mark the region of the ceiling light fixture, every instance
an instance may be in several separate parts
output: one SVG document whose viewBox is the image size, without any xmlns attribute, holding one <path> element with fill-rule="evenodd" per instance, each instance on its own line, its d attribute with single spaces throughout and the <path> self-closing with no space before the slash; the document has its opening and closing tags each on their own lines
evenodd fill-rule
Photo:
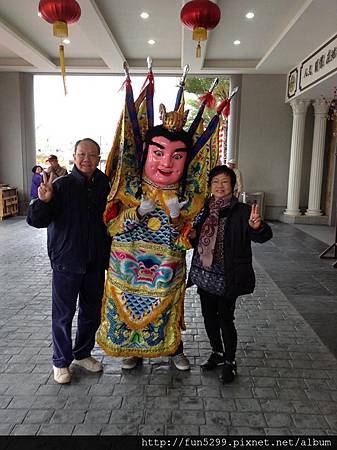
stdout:
<svg viewBox="0 0 337 450">
<path fill-rule="evenodd" d="M 64 38 L 62 42 L 65 44 L 70 44 L 71 41 L 69 39 L 65 38 L 65 40 Z"/>
<path fill-rule="evenodd" d="M 38 14 L 38 17 L 42 18 L 42 13 L 40 12 L 38 12 L 37 16 Z"/>
<path fill-rule="evenodd" d="M 156 41 L 152 39 L 150 39 L 149 41 L 148 39 L 148 44 L 151 45 L 157 44 L 156 43 Z"/>
<path fill-rule="evenodd" d="M 149 18 L 150 17 L 149 13 L 145 12 L 142 12 L 140 15 L 141 18 L 145 20 Z"/>
<path fill-rule="evenodd" d="M 239 40 L 234 40 L 233 43 L 235 45 L 240 45 L 241 43 L 241 41 Z"/>
<path fill-rule="evenodd" d="M 250 11 L 246 13 L 245 17 L 248 19 L 253 19 L 255 15 L 254 12 Z"/>
</svg>

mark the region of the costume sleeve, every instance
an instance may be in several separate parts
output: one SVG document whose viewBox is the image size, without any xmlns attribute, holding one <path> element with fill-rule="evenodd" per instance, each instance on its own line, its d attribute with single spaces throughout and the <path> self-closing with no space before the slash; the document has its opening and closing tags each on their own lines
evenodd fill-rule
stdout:
<svg viewBox="0 0 337 450">
<path fill-rule="evenodd" d="M 110 236 L 114 236 L 119 235 L 132 230 L 139 225 L 140 219 L 137 213 L 137 207 L 132 207 L 120 211 L 118 215 L 107 223 L 108 232 Z"/>
</svg>

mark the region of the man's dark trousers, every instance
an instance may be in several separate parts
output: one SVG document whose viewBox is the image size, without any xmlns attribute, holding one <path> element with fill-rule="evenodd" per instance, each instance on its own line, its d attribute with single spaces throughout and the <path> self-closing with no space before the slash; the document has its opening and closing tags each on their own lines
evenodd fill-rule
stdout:
<svg viewBox="0 0 337 450">
<path fill-rule="evenodd" d="M 53 349 L 53 363 L 55 367 L 68 367 L 74 359 L 82 359 L 90 356 L 95 343 L 95 335 L 100 323 L 101 306 L 104 288 L 105 274 L 105 270 L 89 270 L 84 274 L 80 274 L 53 270 L 52 291 L 52 327 Z M 79 301 L 77 329 L 74 348 L 72 346 L 72 341 L 71 337 L 72 323 L 76 310 L 77 296 Z"/>
</svg>

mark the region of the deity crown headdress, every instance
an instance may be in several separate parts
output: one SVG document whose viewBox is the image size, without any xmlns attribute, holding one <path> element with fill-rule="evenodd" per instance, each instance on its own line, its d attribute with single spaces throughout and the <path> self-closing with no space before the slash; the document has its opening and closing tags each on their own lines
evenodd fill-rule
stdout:
<svg viewBox="0 0 337 450">
<path fill-rule="evenodd" d="M 189 110 L 184 111 L 186 112 L 175 111 L 167 112 L 164 104 L 161 103 L 159 107 L 160 117 L 163 127 L 169 131 L 176 132 L 181 131 L 186 123 L 187 118 L 189 111 Z"/>
</svg>

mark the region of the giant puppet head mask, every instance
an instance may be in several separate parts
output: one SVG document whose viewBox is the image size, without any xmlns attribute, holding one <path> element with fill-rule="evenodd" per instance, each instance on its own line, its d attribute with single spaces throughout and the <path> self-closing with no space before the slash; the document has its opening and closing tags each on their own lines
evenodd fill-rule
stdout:
<svg viewBox="0 0 337 450">
<path fill-rule="evenodd" d="M 190 136 L 182 128 L 186 121 L 188 110 L 185 113 L 175 112 L 166 113 L 165 107 L 161 103 L 160 107 L 161 119 L 164 124 L 155 127 L 147 133 L 145 140 L 146 144 L 145 161 L 143 172 L 146 178 L 155 184 L 159 187 L 178 184 L 184 174 L 185 167 L 187 159 L 187 153 L 190 149 L 192 144 Z"/>
<path fill-rule="evenodd" d="M 146 178 L 160 187 L 164 186 L 177 184 L 183 176 L 187 155 L 187 151 L 186 144 L 180 140 L 172 141 L 163 136 L 156 136 L 151 139 L 148 145 L 147 155 L 144 167 L 144 174 Z"/>
</svg>

